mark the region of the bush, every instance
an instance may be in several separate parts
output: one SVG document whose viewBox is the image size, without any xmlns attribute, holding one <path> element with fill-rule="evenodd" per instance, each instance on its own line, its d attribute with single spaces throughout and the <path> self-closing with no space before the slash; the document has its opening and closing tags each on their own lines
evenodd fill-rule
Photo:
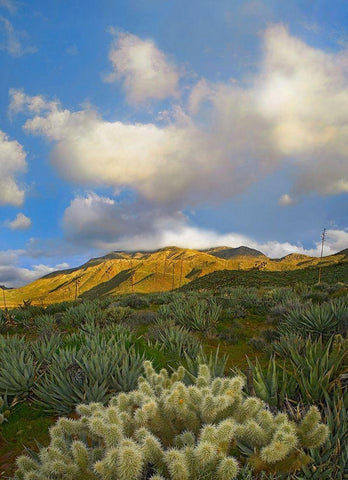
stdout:
<svg viewBox="0 0 348 480">
<path fill-rule="evenodd" d="M 45 314 L 47 315 L 42 315 L 37 317 L 35 320 L 35 325 L 39 334 L 43 336 L 48 336 L 55 332 L 56 326 L 56 320 L 55 316 Z"/>
<path fill-rule="evenodd" d="M 158 348 L 168 355 L 178 358 L 183 358 L 187 354 L 190 356 L 197 356 L 201 348 L 201 344 L 197 338 L 189 331 L 183 327 L 179 327 L 168 323 L 164 323 L 153 328 L 148 333 L 149 337 L 155 340 Z"/>
<path fill-rule="evenodd" d="M 91 302 L 85 302 L 68 308 L 63 312 L 62 317 L 62 323 L 66 326 L 78 326 L 86 322 L 94 322 L 100 315 L 100 311 L 98 307 L 95 303 Z"/>
<path fill-rule="evenodd" d="M 266 349 L 267 345 L 267 344 L 264 338 L 259 336 L 258 337 L 254 337 L 251 339 L 250 339 L 248 343 L 256 350 L 259 351 L 263 351 Z"/>
<path fill-rule="evenodd" d="M 282 333 L 298 333 L 310 335 L 327 338 L 336 333 L 342 333 L 346 334 L 348 322 L 348 302 L 346 298 L 342 298 L 320 305 L 312 305 L 308 307 L 296 309 L 286 314 L 279 328 Z"/>
<path fill-rule="evenodd" d="M 146 310 L 144 311 L 136 311 L 131 314 L 127 319 L 127 326 L 132 329 L 135 329 L 142 326 L 155 325 L 158 319 L 158 313 Z"/>
<path fill-rule="evenodd" d="M 320 423 L 320 414 L 313 406 L 299 423 L 290 421 L 285 414 L 272 415 L 258 399 L 251 397 L 245 398 L 242 393 L 243 381 L 242 377 L 211 379 L 208 367 L 202 364 L 193 385 L 187 386 L 182 381 L 186 371 L 181 367 L 170 376 L 166 370 L 156 373 L 148 361 L 144 364 L 145 378 L 140 378 L 138 389 L 127 394 L 123 393 L 113 398 L 107 408 L 97 403 L 79 406 L 77 411 L 81 418 L 76 420 L 62 418 L 50 429 L 51 443 L 37 455 L 19 457 L 17 461 L 18 469 L 15 480 L 56 479 L 99 480 L 116 478 L 120 480 L 190 480 L 213 478 L 217 480 L 226 480 L 236 478 L 240 467 L 235 456 L 246 456 L 255 470 L 272 472 L 295 470 L 309 461 L 304 449 L 317 447 L 323 444 L 327 436 L 327 427 Z"/>
<path fill-rule="evenodd" d="M 130 307 L 128 307 L 116 306 L 112 304 L 106 309 L 102 312 L 101 318 L 101 322 L 106 323 L 120 323 L 126 321 L 130 315 L 132 311 Z"/>
<path fill-rule="evenodd" d="M 283 409 L 287 400 L 294 398 L 297 385 L 295 378 L 287 372 L 285 368 L 278 365 L 274 357 L 270 358 L 267 368 L 263 369 L 257 359 L 255 365 L 248 359 L 248 363 L 251 375 L 249 393 L 254 393 L 271 407 L 276 407 L 281 410 Z"/>
<path fill-rule="evenodd" d="M 122 307 L 129 307 L 135 309 L 143 309 L 148 307 L 149 303 L 147 299 L 137 294 L 130 294 L 123 298 L 122 298 L 120 302 Z"/>
<path fill-rule="evenodd" d="M 205 332 L 210 332 L 214 330 L 219 320 L 222 313 L 222 307 L 213 298 L 203 299 L 199 299 L 195 296 L 191 295 L 191 296 L 180 298 L 182 297 L 175 298 L 173 302 L 160 308 L 159 312 L 162 318 L 166 320 L 171 319 L 176 323 L 185 327 L 191 330 Z"/>
</svg>

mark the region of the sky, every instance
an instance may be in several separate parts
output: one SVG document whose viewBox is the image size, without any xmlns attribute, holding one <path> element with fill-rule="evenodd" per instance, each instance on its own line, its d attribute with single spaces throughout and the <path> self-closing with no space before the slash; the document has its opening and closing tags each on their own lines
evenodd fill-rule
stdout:
<svg viewBox="0 0 348 480">
<path fill-rule="evenodd" d="M 319 255 L 321 231 L 327 228 L 326 255 L 348 248 L 348 9 L 347 1 L 212 0 L 49 0 L 0 0 L 0 285 L 20 286 L 52 271 L 78 265 L 93 257 L 115 250 L 150 250 L 171 245 L 201 249 L 222 245 L 253 247 L 274 258 L 295 252 Z"/>
</svg>

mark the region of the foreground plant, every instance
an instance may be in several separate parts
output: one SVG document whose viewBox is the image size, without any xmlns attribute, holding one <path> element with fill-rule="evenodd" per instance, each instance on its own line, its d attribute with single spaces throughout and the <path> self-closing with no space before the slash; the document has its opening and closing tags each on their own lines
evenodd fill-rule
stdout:
<svg viewBox="0 0 348 480">
<path fill-rule="evenodd" d="M 184 385 L 185 370 L 182 366 L 171 375 L 164 369 L 157 375 L 150 362 L 144 362 L 145 377 L 140 377 L 137 390 L 115 396 L 107 408 L 97 403 L 79 406 L 77 411 L 80 416 L 78 420 L 63 418 L 50 430 L 51 441 L 50 446 L 41 450 L 38 455 L 20 457 L 17 461 L 18 469 L 14 480 L 74 480 L 197 480 L 204 479 L 227 480 L 236 478 L 239 470 L 239 463 L 235 457 L 247 454 L 249 462 L 255 470 L 272 472 L 281 471 L 289 472 L 297 469 L 310 460 L 303 449 L 319 447 L 327 438 L 327 427 L 320 423 L 320 413 L 313 406 L 300 422 L 290 422 L 285 414 L 272 415 L 261 400 L 251 397 L 244 398 L 242 391 L 244 380 L 238 376 L 232 378 L 220 377 L 212 379 L 207 365 L 201 365 L 193 385 Z"/>
</svg>

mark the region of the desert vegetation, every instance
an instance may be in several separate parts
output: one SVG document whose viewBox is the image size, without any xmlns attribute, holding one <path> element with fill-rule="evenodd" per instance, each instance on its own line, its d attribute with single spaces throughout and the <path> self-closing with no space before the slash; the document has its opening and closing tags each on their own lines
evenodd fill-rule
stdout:
<svg viewBox="0 0 348 480">
<path fill-rule="evenodd" d="M 0 313 L 0 475 L 17 480 L 71 479 L 178 480 L 217 480 L 222 479 L 263 480 L 346 479 L 348 474 L 347 409 L 348 291 L 344 284 L 324 284 L 309 286 L 303 282 L 291 286 L 253 287 L 224 285 L 198 290 L 180 289 L 172 292 L 122 295 L 54 304 L 44 307 L 26 305 Z"/>
</svg>

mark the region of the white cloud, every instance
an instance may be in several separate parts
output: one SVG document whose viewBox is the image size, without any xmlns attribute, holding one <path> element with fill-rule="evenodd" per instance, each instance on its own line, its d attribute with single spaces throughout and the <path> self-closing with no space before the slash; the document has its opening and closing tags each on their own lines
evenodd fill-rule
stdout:
<svg viewBox="0 0 348 480">
<path fill-rule="evenodd" d="M 176 105 L 164 115 L 168 122 L 161 126 L 154 123 L 129 123 L 105 120 L 91 107 L 76 112 L 65 109 L 56 101 L 48 101 L 40 95 L 32 97 L 19 90 L 11 90 L 11 112 L 26 111 L 29 117 L 24 126 L 26 132 L 43 136 L 53 143 L 51 162 L 65 179 L 88 188 L 113 187 L 115 194 L 130 188 L 137 200 L 131 205 L 118 203 L 113 199 L 92 194 L 74 199 L 65 213 L 64 226 L 68 238 L 83 238 L 92 245 L 112 244 L 113 238 L 140 239 L 148 243 L 162 244 L 161 232 L 177 232 L 169 223 L 183 216 L 179 210 L 214 200 L 220 201 L 242 192 L 268 174 L 291 164 L 295 173 L 291 190 L 280 198 L 279 205 L 288 205 L 299 200 L 304 194 L 314 192 L 325 195 L 348 192 L 348 50 L 330 53 L 315 49 L 290 34 L 284 26 L 276 25 L 267 29 L 264 35 L 264 49 L 257 74 L 242 83 L 235 81 L 215 83 L 202 79 L 190 90 L 186 106 Z M 143 100 L 151 97 L 151 83 L 142 84 L 140 72 L 147 68 L 165 77 L 168 72 L 166 59 L 153 43 L 126 34 L 119 36 L 111 55 L 131 99 Z M 305 251 L 300 247 L 275 242 L 264 246 L 270 252 Z M 139 51 L 146 52 L 144 63 L 137 63 Z M 178 77 L 170 89 L 173 95 L 177 88 Z M 155 88 L 162 93 L 160 80 Z M 168 69 L 172 74 L 177 71 L 173 66 Z M 126 227 L 132 230 L 126 237 Z M 160 59 L 158 65 L 153 58 Z"/>
<path fill-rule="evenodd" d="M 316 256 L 320 255 L 321 244 L 319 240 L 313 248 L 307 249 L 300 244 L 294 244 L 272 240 L 265 242 L 259 242 L 252 238 L 237 232 L 221 233 L 208 229 L 204 229 L 190 225 L 187 218 L 180 211 L 162 210 L 150 204 L 140 206 L 136 203 L 118 203 L 110 197 L 102 197 L 90 191 L 86 196 L 75 197 L 65 211 L 63 224 L 67 237 L 80 245 L 96 247 L 105 251 L 118 250 L 152 250 L 171 245 L 187 248 L 202 249 L 219 246 L 238 247 L 242 245 L 259 250 L 272 258 L 278 258 L 291 253 L 298 253 Z M 326 255 L 335 253 L 348 247 L 348 232 L 340 230 L 328 230 L 324 253 Z"/>
<path fill-rule="evenodd" d="M 22 267 L 19 265 L 21 261 L 26 255 L 26 250 L 22 249 L 16 250 L 0 250 L 0 285 L 4 285 L 8 287 L 17 287 L 22 286 L 39 278 L 47 274 L 57 270 L 68 268 L 68 264 L 64 262 L 54 266 L 50 266 L 42 264 L 36 264 L 28 268 Z"/>
<path fill-rule="evenodd" d="M 41 264 L 37 264 L 39 265 L 34 265 L 30 268 L 19 267 L 14 265 L 10 265 L 6 266 L 2 265 L 0 267 L 0 284 L 3 284 L 8 287 L 19 287 L 31 282 L 58 269 L 57 267 L 51 267 Z"/>
<path fill-rule="evenodd" d="M 261 66 L 261 74 L 256 80 L 254 89 L 255 101 L 261 116 L 272 123 L 272 139 L 280 154 L 291 157 L 296 169 L 295 183 L 292 191 L 293 196 L 311 192 L 327 195 L 348 192 L 348 68 L 348 48 L 335 53 L 330 53 L 311 47 L 301 40 L 291 36 L 283 25 L 274 25 L 265 32 L 264 57 Z"/>
<path fill-rule="evenodd" d="M 301 246 L 295 245 L 285 242 L 270 241 L 263 243 L 258 242 L 251 238 L 242 234 L 235 232 L 221 234 L 213 230 L 199 228 L 191 226 L 186 223 L 163 226 L 161 222 L 157 224 L 152 232 L 148 233 L 131 236 L 126 235 L 113 242 L 100 242 L 100 246 L 107 250 L 117 249 L 138 250 L 152 250 L 163 247 L 172 245 L 184 248 L 201 249 L 205 249 L 218 246 L 226 246 L 234 248 L 241 246 L 246 246 L 259 250 L 263 253 L 273 258 L 278 258 L 286 255 L 290 253 L 306 253 L 307 251 Z"/>
<path fill-rule="evenodd" d="M 17 215 L 12 221 L 8 220 L 5 222 L 5 226 L 13 230 L 23 230 L 27 229 L 31 227 L 32 223 L 31 219 L 20 212 Z"/>
<path fill-rule="evenodd" d="M 0 180 L 0 205 L 9 204 L 19 206 L 23 204 L 25 192 L 18 184 L 16 180 L 17 173 L 18 174 L 26 171 L 26 155 L 21 145 L 17 141 L 13 140 L 11 141 L 5 133 L 0 130 L 0 169 L 1 173 Z"/>
<path fill-rule="evenodd" d="M 26 121 L 24 128 L 27 132 L 44 136 L 55 144 L 50 160 L 66 179 L 87 186 L 112 186 L 117 191 L 124 188 L 131 188 L 145 198 L 159 203 L 196 204 L 211 198 L 219 200 L 230 197 L 241 192 L 278 164 L 268 133 L 269 125 L 255 114 L 250 94 L 233 85 L 218 85 L 211 96 L 211 109 L 207 126 L 197 124 L 180 107 L 173 109 L 173 119 L 168 125 L 161 127 L 151 123 L 143 124 L 138 123 L 132 124 L 105 121 L 91 108 L 72 113 L 55 102 L 46 103 L 42 97 L 30 97 L 13 89 L 10 93 L 12 97 L 11 106 L 12 111 L 23 109 L 29 111 L 38 108 L 42 113 Z"/>
<path fill-rule="evenodd" d="M 274 240 L 270 240 L 266 242 L 259 242 L 252 238 L 236 232 L 231 232 L 222 234 L 212 230 L 194 227 L 184 223 L 180 225 L 176 223 L 172 226 L 163 227 L 161 223 L 155 225 L 156 229 L 150 233 L 140 234 L 131 237 L 126 235 L 113 242 L 100 242 L 100 246 L 107 250 L 123 249 L 130 250 L 152 250 L 170 245 L 177 246 L 184 248 L 205 249 L 220 246 L 236 247 L 245 246 L 259 250 L 270 258 L 279 258 L 292 253 L 298 253 L 313 256 L 320 256 L 321 245 L 319 241 L 315 247 L 307 249 L 300 244 L 292 244 L 289 242 L 281 242 Z M 331 255 L 348 247 L 348 232 L 342 231 L 333 231 L 329 230 L 326 244 L 324 250 L 324 256 Z"/>
<path fill-rule="evenodd" d="M 29 114 L 38 114 L 44 112 L 48 112 L 58 108 L 59 106 L 59 102 L 51 101 L 47 101 L 44 97 L 40 95 L 32 96 L 25 94 L 23 90 L 19 89 L 10 89 L 9 91 L 10 99 L 9 112 L 11 115 L 20 112 L 25 112 Z"/>
<path fill-rule="evenodd" d="M 279 199 L 278 204 L 281 206 L 287 206 L 293 204 L 294 202 L 293 198 L 288 194 L 283 194 Z"/>
<path fill-rule="evenodd" d="M 328 229 L 326 233 L 326 241 L 324 245 L 324 255 L 328 255 L 334 253 L 344 250 L 348 248 L 348 232 L 343 230 L 332 229 Z M 321 245 L 319 241 L 317 245 L 318 249 Z"/>
<path fill-rule="evenodd" d="M 69 263 L 65 262 L 61 262 L 63 263 L 58 264 L 54 267 L 55 269 L 60 270 L 68 269 L 69 267 Z"/>
<path fill-rule="evenodd" d="M 36 47 L 28 45 L 25 32 L 21 32 L 16 30 L 13 25 L 8 19 L 1 15 L 0 16 L 0 32 L 4 38 L 0 43 L 0 50 L 7 51 L 11 55 L 15 57 L 20 57 L 26 54 L 33 53 L 37 51 Z M 10 6 L 12 2 L 6 2 L 7 5 Z"/>
<path fill-rule="evenodd" d="M 79 196 L 73 199 L 64 214 L 63 223 L 65 234 L 68 239 L 77 243 L 104 249 L 107 244 L 112 244 L 116 238 L 122 237 L 126 234 L 129 236 L 134 236 L 146 233 L 152 234 L 159 224 L 164 226 L 170 223 L 172 225 L 177 224 L 181 225 L 185 218 L 181 212 L 170 208 L 166 209 L 160 208 L 152 203 L 138 199 L 132 202 L 126 202 L 120 203 L 109 197 L 99 196 L 93 192 L 89 192 L 84 196 Z"/>
<path fill-rule="evenodd" d="M 129 102 L 135 104 L 150 99 L 154 99 L 161 100 L 170 97 L 176 97 L 178 94 L 179 73 L 177 69 L 156 46 L 152 40 L 143 40 L 136 36 L 128 33 L 119 33 L 113 44 L 109 54 L 109 58 L 115 71 L 105 79 L 110 82 L 117 80 L 122 81 Z"/>
</svg>

